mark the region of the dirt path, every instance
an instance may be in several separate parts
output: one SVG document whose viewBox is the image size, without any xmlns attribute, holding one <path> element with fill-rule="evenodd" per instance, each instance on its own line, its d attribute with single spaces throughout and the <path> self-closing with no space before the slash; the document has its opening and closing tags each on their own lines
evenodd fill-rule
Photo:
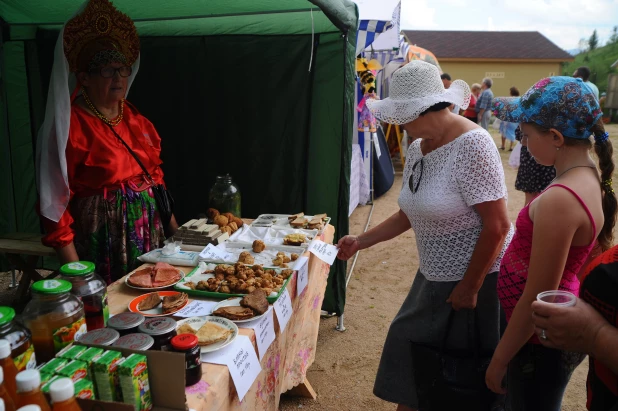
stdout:
<svg viewBox="0 0 618 411">
<path fill-rule="evenodd" d="M 390 323 L 399 309 L 409 290 L 419 265 L 414 235 L 411 230 L 393 240 L 361 252 L 348 287 L 345 317 L 346 332 L 342 333 L 335 330 L 336 318 L 322 320 L 319 334 L 316 361 L 308 371 L 308 378 L 318 395 L 317 401 L 304 399 L 283 397 L 280 410 L 304 409 L 314 410 L 395 410 L 394 406 L 375 397 L 372 393 L 373 385 L 383 345 Z M 584 362 L 576 371 L 569 385 L 563 403 L 563 411 L 585 411 L 585 382 L 588 362 Z M 376 201 L 370 227 L 374 227 L 398 210 L 397 200 L 402 182 L 400 172 L 391 190 Z M 501 151 L 509 193 L 508 212 L 513 222 L 524 203 L 524 194 L 514 189 L 516 171 L 507 165 L 509 153 Z M 350 232 L 357 235 L 363 232 L 371 206 L 364 206 L 355 210 L 350 220 Z M 618 136 L 618 125 L 607 127 L 611 136 Z M 498 145 L 500 137 L 492 133 Z M 618 183 L 615 188 L 618 192 Z"/>
</svg>

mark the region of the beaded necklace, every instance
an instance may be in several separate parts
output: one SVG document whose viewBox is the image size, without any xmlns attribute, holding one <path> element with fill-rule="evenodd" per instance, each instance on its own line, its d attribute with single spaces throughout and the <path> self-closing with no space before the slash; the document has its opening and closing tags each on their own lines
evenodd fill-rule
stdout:
<svg viewBox="0 0 618 411">
<path fill-rule="evenodd" d="M 114 119 L 109 119 L 98 110 L 91 101 L 88 96 L 85 90 L 82 87 L 82 94 L 86 103 L 90 109 L 90 110 L 94 112 L 97 117 L 98 117 L 107 124 L 111 126 L 116 126 L 122 121 L 123 117 L 123 112 L 125 99 L 121 99 L 120 104 L 119 115 Z"/>
</svg>

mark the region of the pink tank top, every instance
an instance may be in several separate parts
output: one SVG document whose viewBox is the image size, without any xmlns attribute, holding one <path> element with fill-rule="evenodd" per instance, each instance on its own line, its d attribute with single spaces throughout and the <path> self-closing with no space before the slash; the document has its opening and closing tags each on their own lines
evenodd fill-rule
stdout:
<svg viewBox="0 0 618 411">
<path fill-rule="evenodd" d="M 529 216 L 530 203 L 520 211 L 516 223 L 516 232 L 502 260 L 498 279 L 497 290 L 501 305 L 505 312 L 507 321 L 510 321 L 513 311 L 524 290 L 528 272 L 532 248 L 533 222 Z M 591 221 L 593 232 L 593 237 L 590 245 L 584 246 L 574 246 L 570 247 L 564 271 L 558 289 L 567 291 L 579 296 L 580 285 L 577 275 L 596 243 L 596 226 L 593 218 L 588 208 L 582 199 L 569 187 L 559 184 L 555 184 L 548 187 L 545 191 L 552 187 L 561 187 L 573 194 L 583 207 Z M 534 335 L 530 342 L 538 343 L 538 339 Z"/>
</svg>

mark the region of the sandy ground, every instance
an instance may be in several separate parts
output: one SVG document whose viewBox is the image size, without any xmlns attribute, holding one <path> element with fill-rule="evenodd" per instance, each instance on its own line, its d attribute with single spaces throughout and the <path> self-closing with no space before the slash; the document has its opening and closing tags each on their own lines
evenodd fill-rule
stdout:
<svg viewBox="0 0 618 411">
<path fill-rule="evenodd" d="M 394 410 L 395 406 L 379 399 L 372 394 L 373 385 L 384 341 L 390 324 L 407 295 L 418 267 L 418 259 L 413 232 L 410 230 L 397 238 L 361 252 L 349 283 L 344 323 L 347 330 L 342 333 L 335 330 L 337 318 L 323 319 L 320 328 L 316 359 L 308 372 L 308 379 L 318 394 L 317 400 L 283 397 L 281 403 L 281 411 L 301 408 L 311 410 Z M 585 410 L 585 383 L 588 366 L 586 360 L 575 372 L 567 389 L 563 403 L 562 411 L 576 411 Z M 398 210 L 397 200 L 402 182 L 401 172 L 397 174 L 392 190 L 376 201 L 369 228 L 377 225 Z M 524 203 L 524 194 L 514 189 L 516 171 L 508 166 L 509 151 L 501 151 L 509 193 L 508 212 L 513 222 Z M 357 235 L 363 232 L 372 206 L 364 206 L 356 209 L 350 219 L 350 232 Z M 607 128 L 611 136 L 618 136 L 618 126 L 614 125 Z M 494 138 L 499 146 L 499 136 L 493 131 Z M 618 183 L 615 188 L 618 193 Z"/>
</svg>

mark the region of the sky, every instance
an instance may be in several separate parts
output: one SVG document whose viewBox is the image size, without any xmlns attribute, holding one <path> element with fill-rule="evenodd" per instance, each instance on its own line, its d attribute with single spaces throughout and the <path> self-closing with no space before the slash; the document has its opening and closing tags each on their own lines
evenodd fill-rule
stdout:
<svg viewBox="0 0 618 411">
<path fill-rule="evenodd" d="M 588 39 L 596 28 L 600 39 L 599 46 L 604 45 L 611 33 L 613 26 L 618 25 L 618 0 L 413 0 L 402 0 L 401 29 L 432 30 L 478 30 L 501 31 L 538 31 L 565 50 L 577 49 L 581 38 Z"/>
</svg>

